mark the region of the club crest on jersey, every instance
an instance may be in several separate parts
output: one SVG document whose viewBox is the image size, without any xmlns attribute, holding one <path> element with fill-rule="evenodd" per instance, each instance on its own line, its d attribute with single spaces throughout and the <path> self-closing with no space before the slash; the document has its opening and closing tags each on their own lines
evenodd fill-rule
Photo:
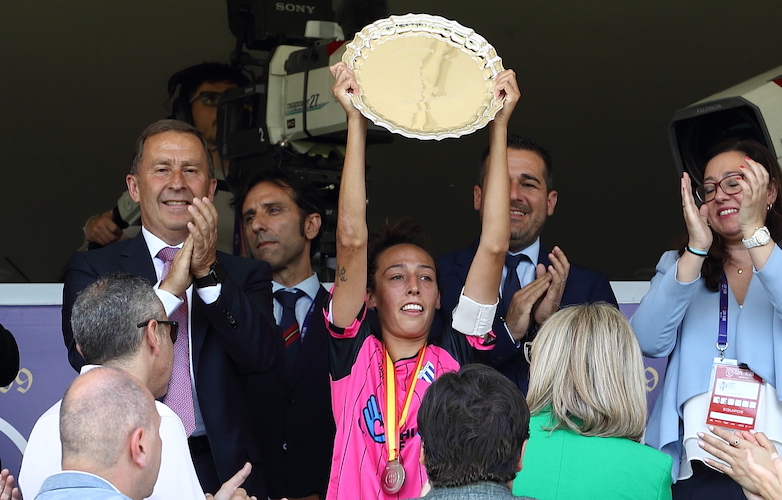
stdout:
<svg viewBox="0 0 782 500">
<path fill-rule="evenodd" d="M 435 370 L 434 366 L 430 360 L 421 369 L 418 374 L 418 378 L 423 380 L 431 384 L 434 380 L 435 376 Z"/>
</svg>

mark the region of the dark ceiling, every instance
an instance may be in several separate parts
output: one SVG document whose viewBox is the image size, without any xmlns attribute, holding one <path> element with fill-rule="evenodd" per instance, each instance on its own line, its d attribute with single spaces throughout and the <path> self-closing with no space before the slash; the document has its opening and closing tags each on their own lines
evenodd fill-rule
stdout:
<svg viewBox="0 0 782 500">
<path fill-rule="evenodd" d="M 508 68 L 516 69 L 524 96 L 511 125 L 515 131 L 539 139 L 553 150 L 559 203 L 543 234 L 546 245 L 560 245 L 574 262 L 607 272 L 613 280 L 648 279 L 659 254 L 683 234 L 677 178 L 666 133 L 673 111 L 782 64 L 782 1 L 643 1 L 501 1 L 389 0 L 391 13 L 425 12 L 456 20 L 475 29 L 493 44 Z M 8 258 L 35 282 L 59 281 L 67 256 L 81 244 L 83 223 L 89 215 L 109 209 L 123 189 L 133 140 L 146 125 L 166 114 L 166 82 L 174 71 L 205 60 L 227 60 L 235 42 L 228 29 L 225 3 L 218 0 L 54 1 L 0 2 L 0 45 L 3 49 L 0 95 L 4 97 L 0 135 L 7 178 L 0 184 L 3 235 L 0 239 L 0 281 L 25 281 L 8 262 Z M 488 139 L 484 130 L 467 137 L 435 143 L 398 138 L 390 145 L 371 147 L 370 226 L 404 215 L 416 216 L 428 229 L 437 254 L 460 247 L 476 237 L 479 225 L 471 204 L 476 162 Z"/>
</svg>

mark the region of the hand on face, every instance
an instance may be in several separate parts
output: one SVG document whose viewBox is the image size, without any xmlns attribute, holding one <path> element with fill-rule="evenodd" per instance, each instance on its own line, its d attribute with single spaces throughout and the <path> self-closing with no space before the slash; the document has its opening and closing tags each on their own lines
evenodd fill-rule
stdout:
<svg viewBox="0 0 782 500">
<path fill-rule="evenodd" d="M 351 96 L 360 94 L 360 89 L 355 79 L 354 72 L 343 62 L 338 62 L 329 68 L 335 80 L 332 90 L 335 97 L 339 102 L 345 111 L 349 118 L 360 118 L 362 113 L 352 104 Z"/>
<path fill-rule="evenodd" d="M 193 204 L 187 208 L 192 215 L 192 221 L 187 224 L 193 243 L 193 250 L 190 268 L 191 274 L 198 279 L 205 276 L 210 272 L 210 267 L 216 260 L 217 227 L 218 217 L 217 211 L 209 197 L 193 198 Z"/>
<path fill-rule="evenodd" d="M 755 229 L 764 225 L 767 212 L 767 206 L 772 203 L 769 199 L 769 175 L 765 168 L 757 162 L 747 157 L 743 159 L 748 166 L 740 166 L 743 177 L 738 179 L 743 194 L 739 216 L 739 226 L 746 237 L 750 236 Z"/>
<path fill-rule="evenodd" d="M 713 234 L 708 226 L 707 216 L 708 210 L 707 204 L 702 205 L 699 210 L 696 205 L 692 194 L 691 183 L 689 175 L 685 172 L 682 176 L 680 186 L 683 211 L 684 218 L 689 237 L 688 247 L 703 251 L 708 251 L 711 246 L 713 238 Z"/>
<path fill-rule="evenodd" d="M 546 270 L 542 264 L 538 264 L 536 268 L 536 275 L 539 277 L 545 274 L 551 275 L 551 285 L 546 292 L 545 296 L 534 307 L 534 318 L 537 324 L 541 325 L 552 315 L 559 310 L 567 279 L 569 275 L 570 266 L 569 262 L 564 253 L 557 245 L 548 256 L 551 263 Z"/>
<path fill-rule="evenodd" d="M 747 158 L 742 152 L 730 151 L 714 156 L 707 164 L 704 173 L 704 180 L 715 184 L 712 200 L 704 204 L 710 225 L 712 230 L 730 242 L 740 243 L 741 238 L 749 238 L 757 228 L 765 225 L 768 205 L 774 202 L 778 193 L 775 184 L 769 184 L 769 174 L 762 165 Z M 725 187 L 719 184 L 729 177 L 735 188 L 728 191 L 736 191 L 729 194 L 725 193 Z"/>
</svg>

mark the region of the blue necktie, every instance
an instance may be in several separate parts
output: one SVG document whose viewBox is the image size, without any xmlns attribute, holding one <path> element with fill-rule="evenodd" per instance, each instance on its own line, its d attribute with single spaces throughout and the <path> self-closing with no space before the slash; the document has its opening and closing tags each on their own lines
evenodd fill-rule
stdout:
<svg viewBox="0 0 782 500">
<path fill-rule="evenodd" d="M 299 298 L 306 296 L 303 291 L 296 289 L 295 291 L 281 290 L 274 292 L 274 297 L 282 306 L 282 315 L 279 324 L 283 332 L 283 336 L 286 348 L 284 366 L 286 373 L 290 373 L 300 348 L 300 326 L 296 318 L 295 311 L 295 305 Z"/>
<path fill-rule="evenodd" d="M 513 296 L 521 287 L 520 280 L 519 280 L 517 268 L 521 261 L 529 262 L 530 260 L 526 255 L 522 254 L 515 255 L 507 254 L 506 257 L 505 264 L 507 271 L 502 290 L 502 303 L 503 307 L 502 316 L 506 315 Z"/>
</svg>

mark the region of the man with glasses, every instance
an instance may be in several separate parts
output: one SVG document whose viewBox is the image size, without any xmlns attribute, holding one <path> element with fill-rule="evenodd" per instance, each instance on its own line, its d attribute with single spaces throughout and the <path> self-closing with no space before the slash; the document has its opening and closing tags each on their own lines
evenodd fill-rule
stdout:
<svg viewBox="0 0 782 500">
<path fill-rule="evenodd" d="M 540 236 L 547 218 L 553 214 L 559 195 L 554 189 L 551 156 L 547 149 L 534 140 L 509 133 L 508 142 L 508 163 L 511 186 L 511 235 L 502 284 L 499 292 L 500 298 L 493 330 L 497 337 L 497 343 L 489 355 L 487 362 L 509 378 L 526 394 L 528 384 L 529 365 L 522 352 L 523 340 L 531 341 L 539 326 L 561 307 L 579 303 L 603 301 L 617 304 L 607 276 L 570 263 L 561 248 L 555 246 L 550 252 L 540 243 Z M 441 291 L 440 325 L 444 322 L 456 305 L 478 245 L 477 239 L 472 245 L 441 257 L 438 261 Z M 474 208 L 480 212 L 482 206 L 481 191 L 486 161 L 489 153 L 488 148 L 483 154 L 478 183 L 474 188 Z"/>
<path fill-rule="evenodd" d="M 173 375 L 164 401 L 181 417 L 188 435 L 188 443 L 200 482 L 207 491 L 214 491 L 248 461 L 255 467 L 245 484 L 250 494 L 266 497 L 260 466 L 261 456 L 251 425 L 252 415 L 249 399 L 259 396 L 245 391 L 249 375 L 269 370 L 282 355 L 282 338 L 272 313 L 271 271 L 268 263 L 234 256 L 216 250 L 218 215 L 212 202 L 217 184 L 207 144 L 195 128 L 178 120 L 161 120 L 147 127 L 136 142 L 136 153 L 126 180 L 130 194 L 141 207 L 142 231 L 138 236 L 94 251 L 74 253 L 66 268 L 63 292 L 63 335 L 72 367 L 78 369 L 84 362 L 75 347 L 70 325 L 73 304 L 78 292 L 100 276 L 118 271 L 136 274 L 158 284 L 156 290 L 169 318 L 180 322 L 179 334 L 175 347 Z"/>
<path fill-rule="evenodd" d="M 169 80 L 168 91 L 171 102 L 171 114 L 169 118 L 183 121 L 192 125 L 200 132 L 208 144 L 219 181 L 215 201 L 220 217 L 218 231 L 218 248 L 227 253 L 240 254 L 241 250 L 235 242 L 235 222 L 230 205 L 230 192 L 225 181 L 225 175 L 229 167 L 228 162 L 221 158 L 217 141 L 217 106 L 224 90 L 247 85 L 249 81 L 243 74 L 226 64 L 214 62 L 205 62 L 184 69 L 174 74 Z M 135 230 L 140 219 L 140 210 L 138 204 L 134 202 L 126 190 L 118 200 L 117 205 L 111 210 L 88 218 L 84 228 L 87 249 L 99 248 L 136 234 Z"/>
<path fill-rule="evenodd" d="M 136 378 L 158 399 L 165 395 L 172 372 L 174 343 L 177 337 L 178 322 L 168 320 L 164 308 L 148 280 L 131 274 L 113 273 L 100 278 L 82 291 L 73 306 L 72 326 L 76 343 L 86 362 L 81 370 L 82 374 L 100 365 L 123 370 Z M 174 412 L 161 402 L 155 402 L 160 418 L 159 432 L 163 445 L 160 473 L 151 499 L 181 498 L 203 500 L 203 493 L 192 463 L 182 422 Z M 22 460 L 19 483 L 26 498 L 35 498 L 45 478 L 61 470 L 61 453 L 59 419 L 61 400 L 42 415 L 33 428 Z M 242 483 L 248 471 L 244 469 L 225 485 L 225 491 L 231 491 Z"/>
</svg>

